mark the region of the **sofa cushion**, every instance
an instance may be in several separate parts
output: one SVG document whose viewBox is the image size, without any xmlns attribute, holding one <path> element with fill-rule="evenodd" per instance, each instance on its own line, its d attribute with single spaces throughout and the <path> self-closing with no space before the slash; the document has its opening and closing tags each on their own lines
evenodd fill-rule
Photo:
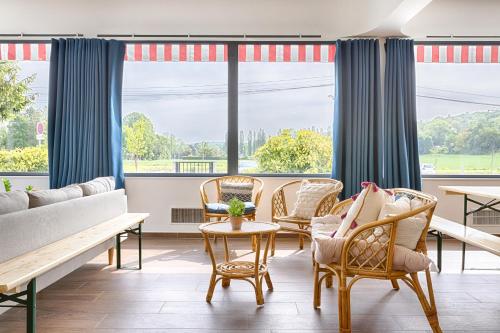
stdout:
<svg viewBox="0 0 500 333">
<path fill-rule="evenodd" d="M 252 196 L 254 184 L 252 183 L 240 183 L 226 182 L 222 182 L 220 186 L 221 188 L 221 196 L 220 201 L 223 203 L 229 203 L 230 199 L 236 198 L 244 202 L 252 202 Z"/>
<path fill-rule="evenodd" d="M 115 181 L 113 175 L 108 177 L 99 177 L 87 182 L 79 184 L 83 192 L 83 196 L 88 196 L 106 192 L 113 191 L 115 188 Z"/>
<path fill-rule="evenodd" d="M 228 205 L 223 203 L 208 203 L 206 206 L 207 210 L 209 213 L 218 214 L 228 214 Z M 244 202 L 245 206 L 245 209 L 244 214 L 249 214 L 255 212 L 256 208 L 253 202 Z"/>
<path fill-rule="evenodd" d="M 335 235 L 335 237 L 345 237 L 350 230 L 358 226 L 372 222 L 377 220 L 380 212 L 385 203 L 393 200 L 391 194 L 384 190 L 379 188 L 376 184 L 368 182 L 363 182 L 362 184 L 363 190 L 357 195 L 353 197 L 354 201 L 343 220 L 341 225 Z"/>
<path fill-rule="evenodd" d="M 394 245 L 393 269 L 410 273 L 425 270 L 430 265 L 431 261 L 428 257 L 421 253 L 411 250 L 399 245 Z M 316 239 L 316 250 L 314 254 L 317 263 L 324 264 L 340 263 L 342 249 L 347 238 L 337 238 L 320 238 Z M 380 248 L 380 243 L 371 243 L 372 251 L 363 251 L 370 243 L 364 240 L 360 240 L 357 247 L 351 247 L 350 251 L 353 256 L 361 254 L 358 261 L 368 260 L 375 266 L 386 254 L 385 250 L 378 251 Z M 372 256 L 375 251 L 378 255 Z"/>
<path fill-rule="evenodd" d="M 317 206 L 320 202 L 322 198 L 333 190 L 336 184 L 330 183 L 315 183 L 305 180 L 302 181 L 300 189 L 297 193 L 298 195 L 291 215 L 299 218 L 306 219 L 310 219 L 314 216 Z"/>
<path fill-rule="evenodd" d="M 29 208 L 29 200 L 28 196 L 25 191 L 13 191 L 9 192 L 4 192 L 0 193 L 0 215 L 14 212 L 24 210 Z"/>
<path fill-rule="evenodd" d="M 52 204 L 63 201 L 79 198 L 83 196 L 83 192 L 79 185 L 69 185 L 65 187 L 59 189 L 43 190 L 32 191 L 28 192 L 29 200 L 29 208 L 34 208 Z"/>
</svg>

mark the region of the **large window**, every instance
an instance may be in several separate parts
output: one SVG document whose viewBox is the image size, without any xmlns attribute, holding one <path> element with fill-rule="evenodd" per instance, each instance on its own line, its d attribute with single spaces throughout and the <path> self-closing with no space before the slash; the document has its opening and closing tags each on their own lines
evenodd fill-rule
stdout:
<svg viewBox="0 0 500 333">
<path fill-rule="evenodd" d="M 154 173 L 227 173 L 227 93 L 228 81 L 227 46 L 222 44 L 128 44 L 124 72 L 123 95 L 123 151 L 125 172 Z"/>
<path fill-rule="evenodd" d="M 47 137 L 47 108 L 49 64 L 47 60 L 47 54 L 49 50 L 49 44 L 24 44 L 0 43 L 0 172 L 48 172 Z"/>
<path fill-rule="evenodd" d="M 333 62 L 335 49 L 333 45 L 239 45 L 239 85 L 238 90 L 239 112 L 239 173 L 282 173 L 289 174 L 300 173 L 313 174 L 330 173 L 332 162 L 332 140 L 334 67 Z"/>
<path fill-rule="evenodd" d="M 422 175 L 434 174 L 441 175 L 483 175 L 500 174 L 500 66 L 498 53 L 499 45 L 416 45 L 415 50 L 416 58 L 418 135 Z"/>
</svg>

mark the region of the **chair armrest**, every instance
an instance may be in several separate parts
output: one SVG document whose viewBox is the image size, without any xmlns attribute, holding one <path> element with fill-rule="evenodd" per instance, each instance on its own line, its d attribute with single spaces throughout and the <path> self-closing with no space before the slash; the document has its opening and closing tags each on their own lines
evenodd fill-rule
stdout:
<svg viewBox="0 0 500 333">
<path fill-rule="evenodd" d="M 314 216 L 317 217 L 321 217 L 329 214 L 332 209 L 338 201 L 338 197 L 339 191 L 335 191 L 327 194 L 321 199 L 316 208 L 316 210 Z"/>
<path fill-rule="evenodd" d="M 205 209 L 205 208 L 208 203 L 209 202 L 207 192 L 206 194 L 205 188 L 207 184 L 214 181 L 214 179 L 210 179 L 205 181 L 200 185 L 200 194 L 203 208 Z"/>
<path fill-rule="evenodd" d="M 354 201 L 350 198 L 348 199 L 346 199 L 335 204 L 331 209 L 329 213 L 331 215 L 341 215 L 349 210 L 350 207 Z"/>
<path fill-rule="evenodd" d="M 257 181 L 260 185 L 256 193 L 255 197 L 255 201 L 254 203 L 256 208 L 257 208 L 260 202 L 260 201 L 264 186 L 264 182 L 261 179 L 257 178 L 256 179 L 256 183 Z"/>
</svg>

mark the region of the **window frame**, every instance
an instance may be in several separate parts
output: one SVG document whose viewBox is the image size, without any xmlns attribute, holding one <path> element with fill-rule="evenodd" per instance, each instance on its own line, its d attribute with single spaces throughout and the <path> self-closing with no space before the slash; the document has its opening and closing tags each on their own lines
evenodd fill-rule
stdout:
<svg viewBox="0 0 500 333">
<path fill-rule="evenodd" d="M 455 40 L 452 38 L 448 40 L 438 40 L 434 41 L 430 40 L 415 40 L 414 43 L 415 46 L 420 45 L 434 45 L 438 46 L 445 45 L 500 45 L 500 40 L 483 40 L 479 41 L 461 40 Z M 431 175 L 421 175 L 421 179 L 500 179 L 500 174 L 480 175 L 482 174 L 445 174 L 441 175 L 437 174 Z M 498 65 L 500 66 L 500 62 Z"/>
<path fill-rule="evenodd" d="M 125 44 L 158 43 L 195 44 L 224 44 L 228 45 L 228 82 L 227 117 L 228 125 L 227 172 L 223 173 L 205 173 L 201 174 L 191 173 L 125 173 L 125 177 L 214 177 L 238 174 L 238 165 L 239 161 L 238 152 L 239 131 L 238 124 L 238 45 L 247 44 L 270 44 L 293 45 L 328 45 L 335 44 L 337 40 L 325 40 L 321 41 L 305 40 L 290 41 L 271 38 L 268 40 L 238 41 L 212 40 L 202 40 L 198 39 L 194 40 L 179 39 L 165 40 L 152 39 L 139 40 L 121 39 Z M 500 41 L 496 40 L 467 41 L 449 39 L 451 40 L 416 40 L 414 45 L 500 45 Z M 298 174 L 282 173 L 278 174 L 262 173 L 257 174 L 253 173 L 240 173 L 244 175 L 259 177 L 294 178 L 312 177 L 321 178 L 327 178 L 331 176 L 329 173 L 316 174 Z M 483 179 L 496 179 L 500 178 L 500 174 L 496 175 L 476 175 L 472 174 L 466 175 L 461 174 L 455 175 L 452 174 L 448 175 L 422 175 L 421 179 L 449 179 L 453 178 L 464 179 L 468 178 Z M 0 176 L 48 176 L 48 172 L 0 172 Z M 52 42 L 46 39 L 34 40 L 16 40 L 0 39 L 0 43 L 24 44 L 25 43 L 44 43 L 48 44 Z"/>
</svg>

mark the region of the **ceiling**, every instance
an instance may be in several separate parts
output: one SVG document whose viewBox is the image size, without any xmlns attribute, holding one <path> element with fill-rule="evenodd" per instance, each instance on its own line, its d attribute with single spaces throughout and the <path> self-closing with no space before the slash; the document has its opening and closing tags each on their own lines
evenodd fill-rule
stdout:
<svg viewBox="0 0 500 333">
<path fill-rule="evenodd" d="M 244 0 L 104 0 L 34 0 L 12 1 L 3 0 L 0 22 L 0 34 L 61 34 L 80 33 L 90 37 L 100 34 L 205 34 L 213 35 L 228 34 L 272 35 L 281 34 L 322 35 L 321 39 L 330 40 L 343 37 L 364 36 L 406 36 L 421 38 L 430 35 L 500 35 L 500 1 L 484 0 L 469 1 L 465 0 Z"/>
</svg>

